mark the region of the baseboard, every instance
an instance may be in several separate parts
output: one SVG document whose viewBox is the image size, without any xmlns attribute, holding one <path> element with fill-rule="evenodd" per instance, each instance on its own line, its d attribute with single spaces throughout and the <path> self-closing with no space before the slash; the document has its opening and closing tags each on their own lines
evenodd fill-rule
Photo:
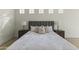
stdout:
<svg viewBox="0 0 79 59">
<path fill-rule="evenodd" d="M 16 37 L 13 37 L 11 38 L 7 41 L 0 45 L 0 47 L 5 45 L 6 44 L 10 41 L 12 40 L 16 40 Z"/>
<path fill-rule="evenodd" d="M 79 38 L 64 38 L 67 39 L 79 39 Z"/>
</svg>

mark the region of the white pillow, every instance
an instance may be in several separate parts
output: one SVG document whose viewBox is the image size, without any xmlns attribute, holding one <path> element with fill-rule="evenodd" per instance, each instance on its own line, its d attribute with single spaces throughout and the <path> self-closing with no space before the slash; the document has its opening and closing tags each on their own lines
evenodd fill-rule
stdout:
<svg viewBox="0 0 79 59">
<path fill-rule="evenodd" d="M 46 26 L 45 29 L 46 33 L 53 31 L 52 28 L 52 26 Z"/>
<path fill-rule="evenodd" d="M 31 31 L 34 32 L 38 32 L 38 26 L 31 26 Z"/>
<path fill-rule="evenodd" d="M 39 29 L 38 33 L 42 34 L 46 33 L 45 28 L 44 26 L 40 26 Z"/>
</svg>

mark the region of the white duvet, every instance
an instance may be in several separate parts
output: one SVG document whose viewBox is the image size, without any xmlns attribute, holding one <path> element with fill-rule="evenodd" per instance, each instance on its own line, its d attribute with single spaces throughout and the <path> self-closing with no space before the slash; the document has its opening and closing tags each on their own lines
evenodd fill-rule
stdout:
<svg viewBox="0 0 79 59">
<path fill-rule="evenodd" d="M 78 48 L 76 47 L 70 43 L 65 39 L 61 37 L 54 32 L 53 31 L 45 34 L 40 34 L 33 32 L 30 31 L 24 35 L 19 39 L 12 44 L 12 45 L 7 48 L 7 50 L 73 50 Z"/>
</svg>

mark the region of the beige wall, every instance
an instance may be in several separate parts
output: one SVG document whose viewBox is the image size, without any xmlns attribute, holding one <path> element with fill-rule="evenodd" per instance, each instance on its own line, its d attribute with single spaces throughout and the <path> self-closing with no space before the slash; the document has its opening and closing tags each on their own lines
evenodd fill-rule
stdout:
<svg viewBox="0 0 79 59">
<path fill-rule="evenodd" d="M 45 8 L 45 13 L 43 14 L 39 14 L 37 9 L 36 11 L 35 9 L 35 14 L 29 14 L 28 10 L 29 12 L 28 8 L 26 11 L 25 9 L 25 14 L 21 15 L 19 14 L 19 10 L 15 10 L 16 22 L 16 26 L 17 24 L 16 28 L 17 32 L 19 29 L 22 29 L 22 25 L 20 24 L 24 21 L 28 21 L 27 22 L 30 20 L 34 21 L 33 20 L 39 21 L 38 20 L 42 21 L 40 20 L 48 20 L 57 21 L 59 24 L 59 28 L 60 30 L 64 30 L 65 32 L 65 37 L 68 38 L 79 38 L 79 26 L 78 28 L 79 24 L 79 9 L 77 10 L 78 9 L 73 10 L 75 9 L 65 9 L 63 14 L 58 14 L 58 10 L 56 9 L 54 10 L 54 14 L 48 14 L 48 10 L 46 9 Z"/>
</svg>

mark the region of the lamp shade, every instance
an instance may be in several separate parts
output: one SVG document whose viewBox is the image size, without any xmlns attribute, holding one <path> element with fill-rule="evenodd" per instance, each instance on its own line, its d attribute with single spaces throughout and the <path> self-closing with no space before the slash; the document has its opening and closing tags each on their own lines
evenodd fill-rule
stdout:
<svg viewBox="0 0 79 59">
<path fill-rule="evenodd" d="M 26 22 L 22 22 L 23 27 L 24 26 L 27 25 Z"/>
<path fill-rule="evenodd" d="M 55 21 L 54 23 L 55 23 L 54 29 L 57 30 L 59 30 L 59 26 L 58 22 Z"/>
</svg>

